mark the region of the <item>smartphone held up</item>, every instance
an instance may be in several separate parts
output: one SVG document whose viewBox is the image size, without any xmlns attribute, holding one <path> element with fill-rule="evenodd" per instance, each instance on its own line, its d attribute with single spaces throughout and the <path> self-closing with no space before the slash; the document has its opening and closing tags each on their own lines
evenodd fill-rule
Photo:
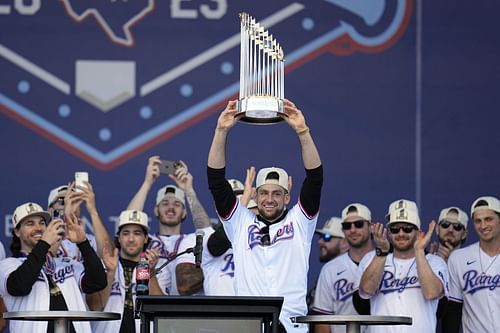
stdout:
<svg viewBox="0 0 500 333">
<path fill-rule="evenodd" d="M 83 182 L 87 182 L 89 181 L 88 172 L 75 172 L 75 191 L 80 192 L 82 192 L 82 190 L 78 188 L 81 187 L 86 187 L 86 184 Z"/>
<path fill-rule="evenodd" d="M 160 172 L 164 174 L 174 174 L 176 169 L 182 166 L 182 165 L 179 161 L 175 161 L 161 160 L 161 162 L 159 166 Z"/>
</svg>

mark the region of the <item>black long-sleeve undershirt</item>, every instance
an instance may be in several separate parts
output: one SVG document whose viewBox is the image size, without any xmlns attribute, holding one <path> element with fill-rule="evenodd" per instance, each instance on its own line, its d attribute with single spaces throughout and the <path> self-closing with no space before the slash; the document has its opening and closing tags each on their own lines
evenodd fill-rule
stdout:
<svg viewBox="0 0 500 333">
<path fill-rule="evenodd" d="M 85 272 L 82 278 L 82 291 L 88 294 L 92 293 L 97 292 L 103 289 L 107 286 L 107 280 L 105 271 L 103 266 L 99 258 L 87 238 L 87 240 L 77 245 L 79 249 L 82 254 L 83 259 L 83 263 Z"/>
<path fill-rule="evenodd" d="M 224 217 L 228 215 L 234 206 L 236 198 L 229 183 L 225 180 L 225 168 L 217 169 L 207 167 L 207 172 L 209 187 L 214 198 L 217 211 L 219 215 Z M 320 167 L 310 170 L 306 170 L 306 177 L 301 188 L 300 199 L 301 204 L 308 215 L 313 216 L 319 211 L 322 184 L 323 182 L 323 169 L 321 165 Z M 220 256 L 231 247 L 231 243 L 227 237 L 222 226 L 218 226 L 215 231 L 208 239 L 207 247 L 210 253 L 214 256 Z"/>
<path fill-rule="evenodd" d="M 31 292 L 32 287 L 40 273 L 45 262 L 47 253 L 51 245 L 40 239 L 28 255 L 26 260 L 14 271 L 10 274 L 7 280 L 7 290 L 11 296 L 26 296 Z M 85 273 L 82 279 L 82 290 L 86 293 L 91 293 L 99 291 L 105 288 L 107 284 L 106 275 L 103 267 L 97 255 L 91 246 L 88 240 L 77 245 L 82 254 Z"/>
<path fill-rule="evenodd" d="M 10 295 L 15 296 L 27 296 L 31 291 L 32 287 L 40 273 L 46 259 L 46 255 L 50 247 L 48 243 L 40 239 L 28 255 L 26 260 L 14 271 L 9 276 L 7 280 L 7 290 Z"/>
</svg>

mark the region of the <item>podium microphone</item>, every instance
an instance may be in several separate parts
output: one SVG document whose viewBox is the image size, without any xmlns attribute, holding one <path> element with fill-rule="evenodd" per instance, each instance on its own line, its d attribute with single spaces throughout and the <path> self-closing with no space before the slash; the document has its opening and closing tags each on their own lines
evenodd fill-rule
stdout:
<svg viewBox="0 0 500 333">
<path fill-rule="evenodd" d="M 196 267 L 200 267 L 202 261 L 203 243 L 203 239 L 205 232 L 202 230 L 197 230 L 195 234 L 196 234 L 196 244 L 194 250 L 195 259 L 195 263 Z"/>
</svg>

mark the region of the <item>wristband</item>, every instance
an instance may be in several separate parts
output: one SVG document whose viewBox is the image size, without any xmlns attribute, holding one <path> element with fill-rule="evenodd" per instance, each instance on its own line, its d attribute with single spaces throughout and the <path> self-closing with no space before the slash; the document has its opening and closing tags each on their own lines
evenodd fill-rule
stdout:
<svg viewBox="0 0 500 333">
<path fill-rule="evenodd" d="M 376 247 L 375 252 L 376 256 L 383 257 L 387 256 L 389 253 L 389 251 L 385 252 L 380 248 L 378 247 Z"/>
<path fill-rule="evenodd" d="M 301 135 L 308 133 L 310 131 L 309 127 L 306 127 L 298 131 L 296 131 L 296 134 L 300 136 Z"/>
</svg>

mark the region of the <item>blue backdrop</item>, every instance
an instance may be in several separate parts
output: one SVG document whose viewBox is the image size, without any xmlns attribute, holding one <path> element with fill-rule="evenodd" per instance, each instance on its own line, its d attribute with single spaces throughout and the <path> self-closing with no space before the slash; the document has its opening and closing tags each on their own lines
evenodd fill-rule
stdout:
<svg viewBox="0 0 500 333">
<path fill-rule="evenodd" d="M 207 154 L 217 117 L 229 98 L 237 98 L 239 83 L 239 12 L 247 11 L 263 24 L 283 46 L 286 58 L 286 95 L 302 109 L 319 148 L 326 171 L 319 225 L 351 202 L 362 202 L 372 209 L 374 220 L 382 221 L 389 202 L 402 197 L 418 201 L 425 226 L 444 207 L 456 205 L 468 212 L 472 201 L 480 195 L 499 195 L 500 179 L 497 175 L 500 146 L 498 131 L 500 31 L 497 15 L 500 3 L 492 1 L 332 0 L 300 1 L 156 0 L 87 0 L 33 1 L 0 0 L 0 135 L 1 145 L 0 210 L 5 222 L 0 238 L 7 248 L 10 243 L 10 216 L 16 206 L 30 200 L 45 206 L 49 190 L 72 179 L 75 171 L 88 171 L 96 193 L 98 209 L 109 230 L 113 233 L 116 216 L 123 210 L 143 180 L 147 157 L 158 154 L 165 159 L 182 159 L 188 163 L 199 197 L 211 216 L 215 215 L 205 176 Z M 244 179 L 246 167 L 275 165 L 285 167 L 295 180 L 294 201 L 304 174 L 296 136 L 287 125 L 257 126 L 238 124 L 231 133 L 228 148 L 228 177 Z M 312 245 L 310 284 L 319 273 L 317 244 Z M 168 179 L 156 183 L 147 202 L 147 213 L 152 214 L 155 193 Z M 194 230 L 189 219 L 183 227 L 186 232 Z M 472 230 L 469 242 L 478 238 Z M 157 221 L 152 221 L 153 230 L 157 230 Z"/>
</svg>

